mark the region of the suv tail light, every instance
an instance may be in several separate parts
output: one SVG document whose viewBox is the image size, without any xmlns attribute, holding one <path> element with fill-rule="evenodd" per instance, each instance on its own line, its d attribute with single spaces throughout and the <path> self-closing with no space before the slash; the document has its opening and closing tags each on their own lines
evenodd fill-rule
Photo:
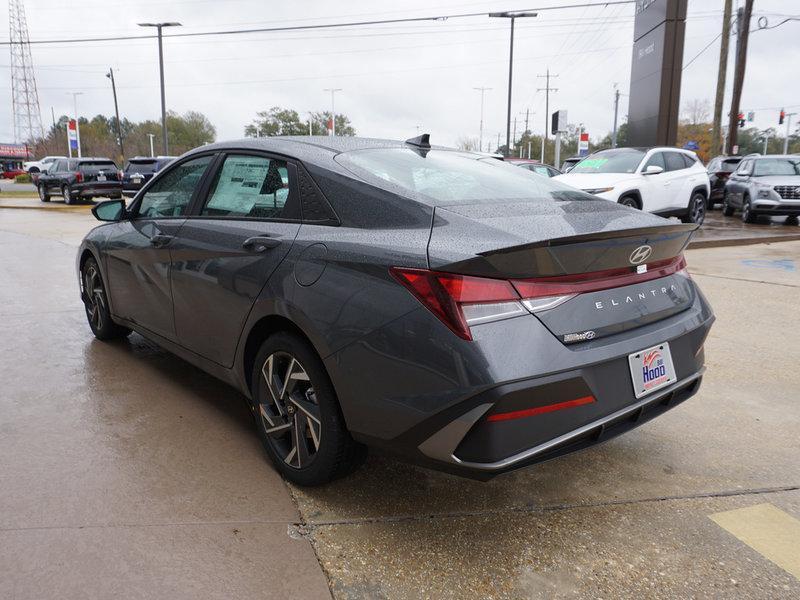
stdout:
<svg viewBox="0 0 800 600">
<path fill-rule="evenodd" d="M 460 338 L 472 341 L 470 326 L 552 309 L 580 294 L 636 284 L 678 273 L 687 276 L 686 263 L 682 255 L 674 258 L 641 265 L 633 270 L 629 267 L 561 276 L 518 280 L 505 280 L 470 276 L 412 268 L 392 267 L 390 272 L 394 278 L 411 292 L 426 308 L 432 312 Z"/>
<path fill-rule="evenodd" d="M 77 183 L 81 183 L 84 181 L 84 177 L 82 172 L 81 171 L 77 171 L 75 177 L 76 177 L 76 181 Z"/>
<path fill-rule="evenodd" d="M 117 180 L 119 181 L 123 181 L 124 176 L 124 172 L 122 170 L 118 170 L 117 173 Z"/>
</svg>

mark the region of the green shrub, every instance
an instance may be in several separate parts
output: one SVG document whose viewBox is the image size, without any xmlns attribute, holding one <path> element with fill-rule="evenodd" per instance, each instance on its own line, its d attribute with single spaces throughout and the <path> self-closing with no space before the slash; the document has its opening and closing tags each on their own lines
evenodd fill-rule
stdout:
<svg viewBox="0 0 800 600">
<path fill-rule="evenodd" d="M 18 175 L 14 178 L 15 183 L 31 183 L 32 181 L 31 176 L 28 174 L 20 174 L 22 175 Z"/>
</svg>

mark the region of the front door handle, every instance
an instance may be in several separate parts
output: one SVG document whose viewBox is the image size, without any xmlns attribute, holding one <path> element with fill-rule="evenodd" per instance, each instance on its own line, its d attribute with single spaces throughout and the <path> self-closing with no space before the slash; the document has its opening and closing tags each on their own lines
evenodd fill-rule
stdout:
<svg viewBox="0 0 800 600">
<path fill-rule="evenodd" d="M 275 248 L 281 244 L 281 239 L 263 236 L 255 236 L 245 240 L 242 244 L 242 248 L 256 252 L 263 252 L 269 249 Z"/>
<path fill-rule="evenodd" d="M 168 235 L 158 234 L 154 234 L 149 240 L 151 245 L 157 248 L 161 248 L 169 244 L 174 238 L 174 236 Z"/>
</svg>

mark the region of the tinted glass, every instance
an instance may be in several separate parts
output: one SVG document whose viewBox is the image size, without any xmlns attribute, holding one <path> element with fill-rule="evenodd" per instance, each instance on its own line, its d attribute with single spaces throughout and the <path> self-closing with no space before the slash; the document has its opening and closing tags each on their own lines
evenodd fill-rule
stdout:
<svg viewBox="0 0 800 600">
<path fill-rule="evenodd" d="M 683 155 L 679 153 L 675 152 L 665 152 L 665 162 L 667 167 L 666 171 L 674 171 L 681 170 L 686 168 L 686 164 L 683 159 Z"/>
<path fill-rule="evenodd" d="M 719 164 L 716 169 L 718 171 L 732 172 L 735 171 L 737 167 L 741 160 L 742 159 L 732 159 L 728 160 L 724 160 Z"/>
<path fill-rule="evenodd" d="M 720 161 L 719 159 L 713 159 L 707 166 L 707 171 L 710 173 L 714 172 L 719 171 Z"/>
<path fill-rule="evenodd" d="M 138 209 L 138 216 L 148 218 L 168 217 L 179 216 L 184 213 L 203 174 L 214 156 L 204 156 L 187 161 L 165 173 L 157 179 L 144 195 Z"/>
<path fill-rule="evenodd" d="M 88 174 L 93 174 L 101 171 L 108 172 L 117 170 L 116 164 L 111 161 L 91 161 L 89 162 L 82 162 L 78 165 L 81 172 Z"/>
<path fill-rule="evenodd" d="M 666 171 L 666 166 L 664 158 L 664 153 L 660 152 L 657 152 L 650 157 L 647 162 L 643 169 L 644 171 L 649 166 L 656 166 L 660 167 Z"/>
<path fill-rule="evenodd" d="M 800 175 L 800 159 L 778 158 L 767 158 L 754 161 L 753 176 L 783 175 L 787 176 Z"/>
<path fill-rule="evenodd" d="M 67 164 L 68 164 L 66 160 L 58 160 L 52 168 L 53 172 L 57 172 L 66 171 L 67 169 Z"/>
<path fill-rule="evenodd" d="M 696 162 L 695 158 L 687 154 L 681 154 L 682 157 L 686 167 L 692 167 Z"/>
<path fill-rule="evenodd" d="M 76 171 L 78 168 L 79 161 L 77 160 L 69 160 L 66 167 L 66 170 L 72 171 Z"/>
<path fill-rule="evenodd" d="M 143 174 L 152 173 L 156 171 L 157 161 L 131 161 L 126 165 L 125 172 L 128 173 L 139 173 Z"/>
<path fill-rule="evenodd" d="M 287 217 L 287 205 L 290 199 L 289 177 L 286 162 L 257 156 L 228 155 L 216 178 L 208 199 L 202 211 L 202 215 L 211 216 L 257 218 L 278 219 Z"/>
<path fill-rule="evenodd" d="M 407 148 L 393 148 L 352 151 L 340 154 L 335 159 L 358 177 L 377 187 L 440 205 L 513 200 L 538 199 L 548 196 L 558 199 L 591 199 L 570 187 L 511 164 L 491 158 L 483 158 L 474 154 L 452 151 L 433 150 L 420 152 Z"/>
<path fill-rule="evenodd" d="M 739 174 L 745 175 L 749 173 L 750 169 L 750 165 L 752 161 L 748 160 L 743 160 L 740 164 L 736 172 Z"/>
<path fill-rule="evenodd" d="M 644 151 L 628 148 L 603 151 L 599 152 L 584 159 L 575 165 L 570 171 L 570 173 L 634 173 L 645 155 Z"/>
</svg>

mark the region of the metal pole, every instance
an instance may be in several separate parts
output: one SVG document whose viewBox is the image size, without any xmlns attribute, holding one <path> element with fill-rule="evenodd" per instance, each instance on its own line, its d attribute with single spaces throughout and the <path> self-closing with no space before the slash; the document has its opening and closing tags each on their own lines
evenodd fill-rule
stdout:
<svg viewBox="0 0 800 600">
<path fill-rule="evenodd" d="M 332 136 L 335 136 L 335 115 L 336 117 L 335 110 L 335 90 L 331 89 L 331 128 Z"/>
<path fill-rule="evenodd" d="M 788 147 L 789 143 L 790 129 L 791 117 L 797 113 L 786 113 L 785 117 L 786 123 L 786 133 L 783 146 L 783 154 L 788 154 Z"/>
<path fill-rule="evenodd" d="M 123 162 L 124 160 L 124 152 L 123 139 L 121 129 L 121 125 L 119 115 L 118 105 L 113 68 L 110 68 L 108 75 L 111 81 L 114 100 L 116 119 L 117 133 L 120 152 Z"/>
<path fill-rule="evenodd" d="M 527 150 L 527 157 L 530 161 L 531 157 L 531 141 L 528 141 Z"/>
<path fill-rule="evenodd" d="M 77 95 L 81 95 L 81 92 L 73 92 L 74 110 L 76 125 L 77 151 L 78 158 L 81 158 L 81 150 L 80 131 L 78 114 L 77 107 Z"/>
<path fill-rule="evenodd" d="M 733 88 L 729 118 L 729 126 L 726 153 L 730 155 L 734 154 L 733 147 L 738 145 L 738 118 L 744 78 L 746 67 L 747 49 L 749 33 L 749 29 L 753 6 L 753 0 L 745 0 L 745 6 L 739 9 L 737 15 L 737 38 Z"/>
<path fill-rule="evenodd" d="M 612 148 L 617 148 L 617 136 L 618 130 L 617 126 L 618 122 L 618 108 L 620 92 L 617 88 L 615 91 L 614 114 L 613 126 L 612 139 Z"/>
<path fill-rule="evenodd" d="M 162 146 L 164 155 L 168 155 L 168 140 L 166 120 L 165 93 L 164 71 L 163 56 L 163 50 L 162 31 L 163 25 L 157 24 L 158 39 L 159 59 L 160 81 L 161 105 L 162 139 Z"/>
<path fill-rule="evenodd" d="M 555 131 L 555 145 L 554 162 L 554 166 L 560 165 L 560 149 L 561 135 L 561 131 Z"/>
<path fill-rule="evenodd" d="M 764 149 L 763 154 L 767 156 L 768 150 L 768 146 L 769 134 L 766 130 L 764 133 Z"/>
<path fill-rule="evenodd" d="M 513 134 L 512 141 L 514 145 L 515 147 L 516 145 L 516 135 L 517 121 L 516 116 L 513 121 Z M 509 146 L 509 156 L 511 153 L 511 149 Z"/>
<path fill-rule="evenodd" d="M 484 128 L 484 97 L 485 91 L 493 89 L 486 87 L 474 87 L 473 89 L 481 92 L 480 117 L 479 142 L 479 151 L 483 151 L 482 143 Z"/>
<path fill-rule="evenodd" d="M 507 113 L 506 140 L 506 156 L 510 155 L 511 148 L 510 144 L 511 126 L 511 115 L 512 93 L 513 63 L 514 33 L 515 17 L 511 16 L 510 43 L 509 66 L 508 98 Z"/>
<path fill-rule="evenodd" d="M 730 28 L 732 8 L 732 0 L 724 0 L 723 18 L 721 38 L 720 54 L 719 58 L 717 84 L 715 99 L 711 147 L 711 157 L 716 156 L 722 153 L 725 145 L 720 145 L 722 138 L 722 117 L 727 71 L 727 66 L 729 50 Z"/>
<path fill-rule="evenodd" d="M 149 140 L 150 146 L 150 156 L 154 158 L 154 147 L 153 140 L 156 134 L 148 133 Z"/>
</svg>

